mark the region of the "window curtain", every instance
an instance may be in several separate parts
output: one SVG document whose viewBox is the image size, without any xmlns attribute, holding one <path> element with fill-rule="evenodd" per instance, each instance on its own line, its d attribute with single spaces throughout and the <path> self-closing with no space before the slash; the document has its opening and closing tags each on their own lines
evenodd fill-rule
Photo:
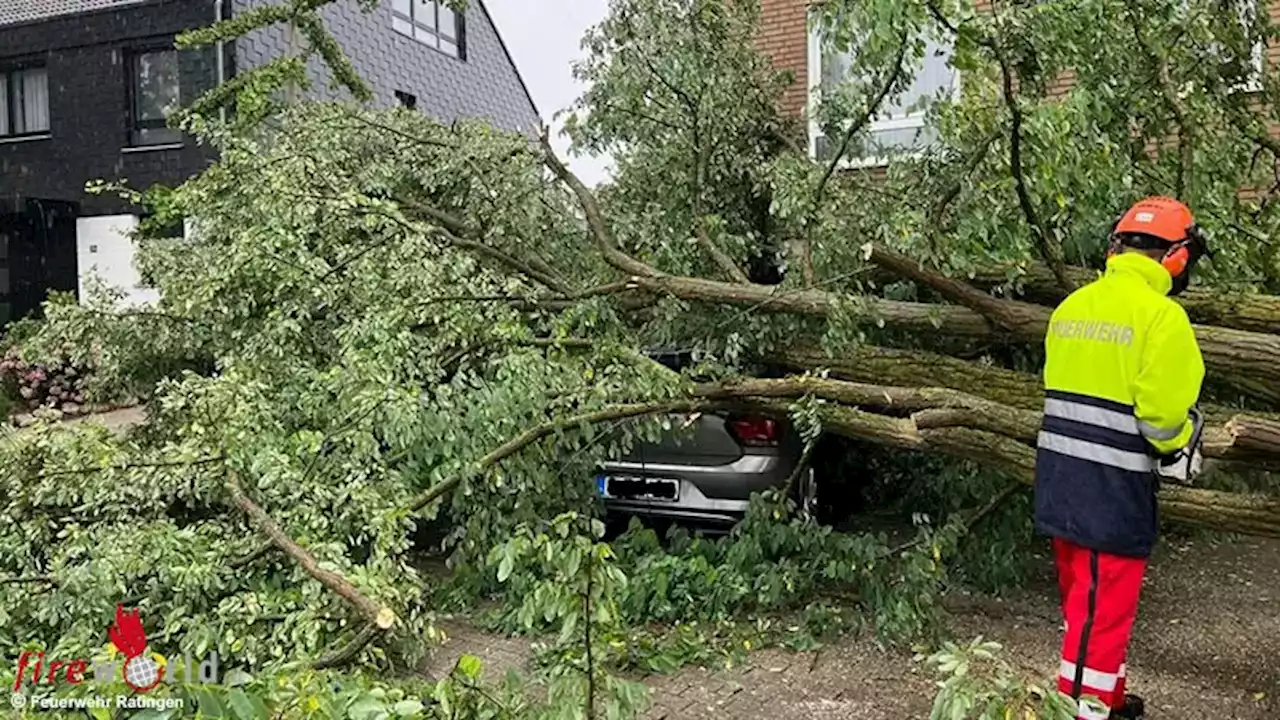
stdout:
<svg viewBox="0 0 1280 720">
<path fill-rule="evenodd" d="M 922 101 L 926 103 L 936 97 L 940 92 L 945 94 L 951 89 L 955 81 L 956 71 L 948 65 L 953 50 L 949 43 L 944 45 L 927 38 L 921 66 L 917 67 L 911 83 L 901 95 L 884 103 L 879 118 L 899 118 L 923 112 Z M 852 64 L 851 56 L 827 52 L 822 59 L 821 72 L 823 86 L 835 87 L 847 80 Z"/>
<path fill-rule="evenodd" d="M 9 101 L 9 80 L 7 74 L 0 73 L 0 136 L 9 135 L 12 131 L 9 124 L 10 120 Z"/>
<path fill-rule="evenodd" d="M 49 101 L 47 71 L 43 68 L 29 70 L 22 74 L 23 119 L 25 132 L 42 132 L 50 130 Z"/>
</svg>

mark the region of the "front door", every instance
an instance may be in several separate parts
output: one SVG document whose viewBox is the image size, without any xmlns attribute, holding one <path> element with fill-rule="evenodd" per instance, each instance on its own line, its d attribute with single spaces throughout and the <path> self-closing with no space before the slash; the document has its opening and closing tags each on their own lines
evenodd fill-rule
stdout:
<svg viewBox="0 0 1280 720">
<path fill-rule="evenodd" d="M 76 227 L 77 205 L 69 202 L 27 199 L 12 205 L 0 206 L 0 326 L 37 312 L 50 291 L 76 292 L 78 286 L 76 260 Z"/>
</svg>

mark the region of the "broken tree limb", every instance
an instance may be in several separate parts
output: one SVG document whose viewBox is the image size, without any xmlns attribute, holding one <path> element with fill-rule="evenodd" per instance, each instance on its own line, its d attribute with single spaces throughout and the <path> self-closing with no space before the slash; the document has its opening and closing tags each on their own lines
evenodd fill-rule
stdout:
<svg viewBox="0 0 1280 720">
<path fill-rule="evenodd" d="M 373 623 L 366 623 L 355 637 L 345 645 L 333 652 L 325 655 L 312 662 L 311 667 L 318 670 L 344 666 L 354 661 L 361 650 L 383 631 Z"/>
<path fill-rule="evenodd" d="M 1024 341 L 1032 342 L 1042 340 L 1052 311 L 1040 306 L 1016 301 L 997 299 L 966 284 L 925 268 L 920 264 L 886 249 L 872 246 L 869 257 L 872 262 L 902 277 L 930 287 L 946 298 L 980 314 Z M 1223 381 L 1253 396 L 1263 398 L 1273 402 L 1280 401 L 1280 392 L 1270 375 L 1280 354 L 1280 336 L 1219 327 L 1196 325 L 1195 330 L 1200 349 L 1206 361 Z"/>
<path fill-rule="evenodd" d="M 794 376 L 780 379 L 752 379 L 721 384 L 697 385 L 692 390 L 692 395 L 711 400 L 746 400 L 812 397 L 863 411 L 870 409 L 876 414 L 891 421 L 908 421 L 909 425 L 892 423 L 880 426 L 890 439 L 916 443 L 915 434 L 947 428 L 961 428 L 993 434 L 1033 446 L 1040 430 L 1041 412 L 1004 405 L 969 393 L 943 387 L 901 387 L 868 384 L 811 376 Z M 1203 451 L 1206 457 L 1228 460 L 1269 460 L 1274 463 L 1280 459 L 1280 421 L 1238 414 L 1222 425 L 1207 427 L 1204 432 Z"/>
<path fill-rule="evenodd" d="M 992 401 L 1022 409 L 1039 410 L 1044 406 L 1043 388 L 1035 376 L 984 363 L 967 361 L 926 351 L 904 350 L 868 345 L 860 345 L 833 357 L 816 348 L 795 347 L 778 351 L 771 358 L 790 368 L 803 371 L 826 367 L 839 378 L 856 381 L 904 386 L 943 387 L 966 390 Z"/>
<path fill-rule="evenodd" d="M 390 629 L 396 623 L 396 615 L 392 609 L 378 603 L 362 593 L 343 576 L 335 572 L 322 568 L 315 557 L 286 534 L 264 510 L 246 495 L 239 481 L 233 474 L 228 474 L 226 486 L 234 503 L 249 517 L 258 530 L 268 537 L 274 545 L 291 558 L 312 578 L 348 602 L 375 627 L 382 631 Z"/>
<path fill-rule="evenodd" d="M 1260 333 L 1280 334 L 1280 296 L 1222 291 L 1201 287 L 1192 287 L 1176 298 L 1194 322 Z M 1066 295 L 1057 285 L 1049 269 L 1042 263 L 1030 263 L 1025 266 L 1006 264 L 978 268 L 966 282 L 984 291 L 993 291 L 1010 285 L 1019 296 L 1036 303 L 1055 307 Z M 1078 286 L 1097 279 L 1099 271 L 1071 266 L 1067 272 Z"/>
<path fill-rule="evenodd" d="M 843 406 L 825 405 L 818 409 L 825 428 L 843 436 L 875 442 L 905 449 L 940 453 L 973 461 L 1005 472 L 1027 484 L 1034 483 L 1036 450 L 1024 442 L 990 432 L 961 427 L 937 428 L 919 428 L 912 418 L 893 418 Z M 1165 484 L 1159 495 L 1162 517 L 1168 520 L 1215 530 L 1267 537 L 1280 537 L 1280 499 L 1260 494 L 1227 492 Z M 788 403 L 767 397 L 751 404 L 757 409 L 786 413 Z"/>
<path fill-rule="evenodd" d="M 473 474 L 483 472 L 540 440 L 567 429 L 580 426 L 657 414 L 676 412 L 692 412 L 709 409 L 714 404 L 699 400 L 673 400 L 620 405 L 545 422 L 526 431 L 508 441 L 483 457 L 475 465 Z M 417 497 L 409 506 L 410 512 L 417 512 L 457 487 L 468 476 L 461 474 L 448 480 L 438 483 Z"/>
<path fill-rule="evenodd" d="M 801 346 L 778 351 L 770 357 L 778 363 L 802 373 L 825 369 L 838 379 L 881 385 L 908 386 L 914 388 L 948 388 L 962 391 L 1001 405 L 1039 412 L 1044 404 L 1044 392 L 1040 377 L 981 362 L 969 361 L 919 350 L 906 350 L 867 345 L 862 345 L 841 352 L 839 357 L 833 357 L 816 348 Z M 1272 413 L 1248 413 L 1249 423 L 1233 424 L 1233 419 L 1243 411 L 1225 406 L 1204 403 L 1201 408 L 1210 424 L 1222 426 L 1241 437 L 1254 438 L 1236 442 L 1239 452 L 1235 453 L 1231 462 L 1276 465 L 1280 459 L 1266 454 L 1280 450 L 1280 438 L 1273 439 L 1267 428 L 1280 421 L 1280 416 Z M 1256 451 L 1255 455 L 1246 454 L 1246 450 Z"/>
<path fill-rule="evenodd" d="M 616 242 L 593 193 L 558 157 L 551 146 L 549 138 L 549 128 L 544 127 L 540 137 L 545 165 L 572 191 L 583 211 L 589 228 L 605 260 L 611 265 L 628 274 L 643 276 L 654 276 L 659 274 L 656 269 L 623 252 Z"/>
<path fill-rule="evenodd" d="M 805 376 L 776 379 L 753 379 L 723 384 L 700 384 L 689 387 L 687 398 L 621 405 L 549 421 L 515 436 L 477 462 L 476 474 L 562 430 L 597 423 L 670 413 L 745 407 L 787 417 L 794 399 L 813 397 L 823 401 L 816 407 L 826 431 L 897 448 L 941 453 L 970 460 L 1008 473 L 1026 483 L 1033 482 L 1040 412 L 1004 405 L 958 390 L 934 387 L 892 387 Z M 1280 498 L 1170 486 L 1161 492 L 1161 501 L 1167 518 L 1197 525 L 1269 537 L 1280 537 Z M 1238 415 L 1224 426 L 1206 429 L 1204 456 L 1229 460 L 1259 455 L 1280 458 L 1280 421 Z M 459 476 L 434 487 L 414 501 L 411 509 L 416 511 L 455 488 L 465 477 Z"/>
<path fill-rule="evenodd" d="M 1003 336 L 1020 342 L 1042 343 L 1052 311 L 1042 306 L 1016 301 L 1002 301 L 997 320 L 967 307 L 866 298 L 853 303 L 834 293 L 815 289 L 785 290 L 775 286 L 735 284 L 697 278 L 664 276 L 635 278 L 637 283 L 657 293 L 667 293 L 684 300 L 710 302 L 747 308 L 754 311 L 783 312 L 828 318 L 838 310 L 845 315 L 895 329 L 968 338 L 997 338 Z M 1280 355 L 1280 336 L 1196 324 L 1194 328 L 1206 365 L 1215 377 L 1255 397 L 1280 404 L 1280 384 L 1274 383 L 1274 368 Z"/>
</svg>

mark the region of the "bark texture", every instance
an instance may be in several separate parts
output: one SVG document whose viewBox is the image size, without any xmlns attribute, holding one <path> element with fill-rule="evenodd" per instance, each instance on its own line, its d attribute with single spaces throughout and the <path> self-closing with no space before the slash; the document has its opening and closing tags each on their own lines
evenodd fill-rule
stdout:
<svg viewBox="0 0 1280 720">
<path fill-rule="evenodd" d="M 825 429 L 845 436 L 905 449 L 943 453 L 1000 469 L 1028 484 L 1034 481 L 1036 451 L 1034 445 L 1040 418 L 1039 413 L 990 403 L 959 392 L 944 389 L 890 388 L 804 378 L 753 382 L 703 392 L 716 398 L 734 397 L 761 410 L 785 414 L 789 404 L 778 398 L 810 394 L 841 403 L 824 405 L 821 410 Z M 1161 511 L 1165 519 L 1199 527 L 1269 537 L 1280 537 L 1280 498 L 1250 493 L 1236 493 L 1166 484 L 1160 492 Z M 1280 423 L 1239 415 L 1224 426 L 1206 429 L 1205 456 L 1230 460 L 1253 457 L 1256 449 L 1272 456 L 1280 452 Z M 885 407 L 889 397 L 900 401 L 898 409 L 924 408 L 905 416 L 890 416 L 843 404 L 861 397 L 870 405 Z"/>
<path fill-rule="evenodd" d="M 1224 292 L 1192 287 L 1177 298 L 1194 322 L 1260 333 L 1280 334 L 1280 296 L 1257 294 Z M 1011 265 L 980 268 L 968 282 L 977 288 L 986 291 L 999 291 L 1007 287 L 1014 290 L 1014 295 L 1039 304 L 1054 306 L 1066 296 L 1047 267 L 1039 263 L 1032 263 L 1023 270 Z M 1071 268 L 1067 271 L 1077 285 L 1089 282 L 1099 276 L 1096 271 L 1083 268 Z"/>
</svg>

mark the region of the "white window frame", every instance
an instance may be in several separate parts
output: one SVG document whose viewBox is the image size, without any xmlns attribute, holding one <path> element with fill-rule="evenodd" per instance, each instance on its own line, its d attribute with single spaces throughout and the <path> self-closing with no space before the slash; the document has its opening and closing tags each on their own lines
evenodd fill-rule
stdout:
<svg viewBox="0 0 1280 720">
<path fill-rule="evenodd" d="M 1245 92 L 1254 93 L 1263 91 L 1262 80 L 1264 76 L 1264 68 L 1266 49 L 1265 40 L 1259 39 L 1251 49 L 1251 64 L 1253 71 L 1253 77 L 1246 81 L 1232 88 L 1232 92 Z M 1251 9 L 1255 16 L 1267 9 L 1260 0 L 1243 0 L 1251 5 Z"/>
<path fill-rule="evenodd" d="M 822 132 L 817 119 L 818 98 L 822 84 L 822 46 L 820 29 L 811 23 L 808 32 L 806 72 L 808 80 L 808 92 L 806 104 L 806 113 L 808 120 L 808 152 L 811 159 L 817 161 L 817 141 Z M 927 109 L 920 109 L 899 117 L 872 120 L 867 127 L 867 132 L 888 131 L 906 129 L 923 129 L 926 123 Z M 842 157 L 837 168 L 846 169 L 884 167 L 889 164 L 891 158 L 877 155 L 857 158 Z M 954 97 L 959 97 L 962 87 L 961 72 L 953 67 L 953 81 L 951 90 Z M 894 158 L 918 158 L 923 156 L 923 148 L 895 153 Z"/>
<path fill-rule="evenodd" d="M 0 134 L 0 142 L 12 142 L 35 139 L 43 139 L 51 136 L 52 121 L 50 105 L 49 80 L 48 67 L 42 63 L 0 67 L 0 75 L 4 81 L 0 86 L 0 92 L 4 92 L 3 102 L 0 106 L 0 112 L 5 113 L 4 122 L 4 132 Z M 43 120 L 45 126 L 34 130 L 24 128 L 21 132 L 16 129 L 19 119 L 25 116 L 31 100 L 23 94 L 24 87 L 21 79 L 32 73 L 44 74 Z"/>
<path fill-rule="evenodd" d="M 1262 81 L 1266 52 L 1266 41 L 1261 39 L 1251 48 L 1251 63 L 1253 71 L 1253 77 L 1241 83 L 1230 88 L 1230 93 L 1239 92 L 1254 93 L 1261 92 L 1263 88 Z M 1248 8 L 1255 16 L 1259 13 L 1269 9 L 1259 0 L 1241 0 L 1241 7 L 1252 6 Z M 1184 0 L 1182 7 L 1185 12 L 1188 8 L 1188 2 Z"/>
<path fill-rule="evenodd" d="M 408 0 L 409 14 L 404 16 L 396 7 L 396 0 L 391 0 L 392 27 L 394 32 L 415 41 L 447 56 L 462 61 L 467 60 L 465 13 L 456 12 L 446 4 L 446 0 L 421 0 L 431 3 L 434 16 L 431 27 L 418 20 L 419 0 Z M 454 36 L 445 35 L 440 28 L 440 18 L 443 13 L 449 13 L 454 19 Z M 408 26 L 407 30 L 401 26 Z"/>
</svg>

